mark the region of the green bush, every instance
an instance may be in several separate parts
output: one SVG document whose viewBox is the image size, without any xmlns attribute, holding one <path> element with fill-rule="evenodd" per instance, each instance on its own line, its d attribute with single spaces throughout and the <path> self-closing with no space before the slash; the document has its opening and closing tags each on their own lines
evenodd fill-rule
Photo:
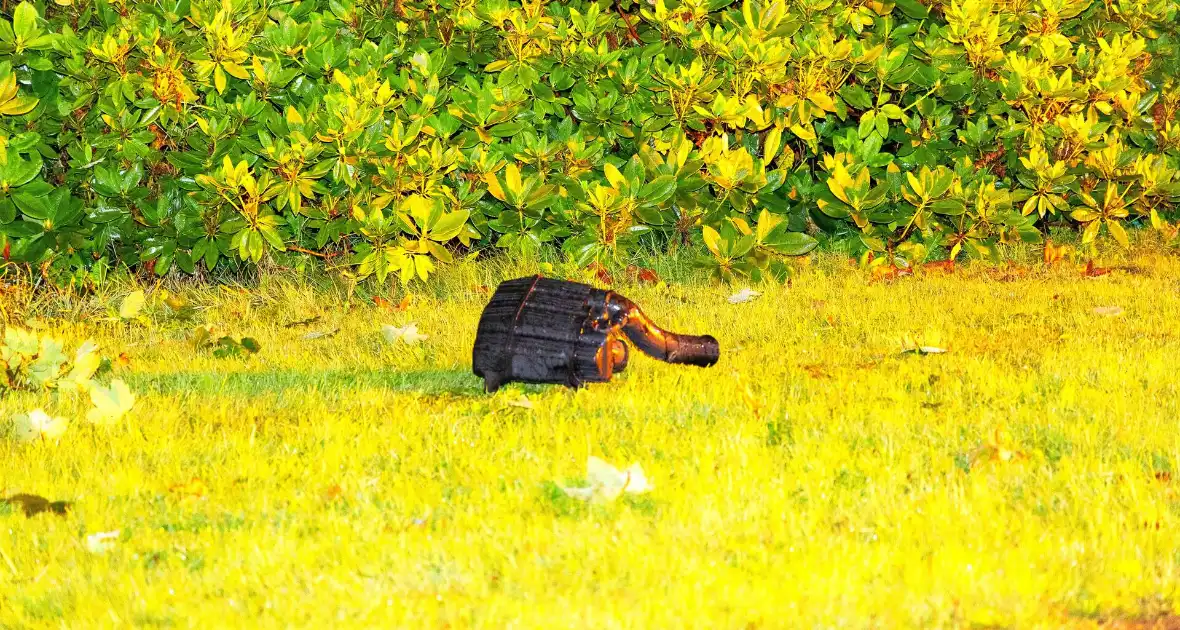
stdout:
<svg viewBox="0 0 1180 630">
<path fill-rule="evenodd" d="M 1087 242 L 1104 233 L 1125 244 L 1127 221 L 1150 221 L 1170 235 L 1180 192 L 1180 60 L 1178 0 L 805 0 L 737 3 L 725 0 L 563 2 L 490 0 L 295 0 L 58 0 L 8 6 L 0 26 L 0 195 L 0 248 L 6 260 L 39 265 L 64 280 L 94 280 L 115 264 L 141 265 L 156 274 L 252 264 L 282 250 L 348 260 L 361 276 L 423 278 L 459 251 L 493 247 L 521 257 L 558 247 L 580 264 L 622 262 L 639 247 L 662 249 L 702 240 L 712 254 L 701 262 L 717 276 L 783 274 L 782 257 L 805 253 L 825 239 L 917 260 L 936 252 L 992 257 L 1004 242 L 1036 242 L 1053 222 L 1077 226 Z"/>
</svg>

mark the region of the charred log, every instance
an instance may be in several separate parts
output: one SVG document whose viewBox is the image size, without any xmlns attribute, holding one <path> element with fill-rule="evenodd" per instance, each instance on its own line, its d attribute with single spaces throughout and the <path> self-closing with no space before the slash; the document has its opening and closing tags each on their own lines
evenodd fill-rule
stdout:
<svg viewBox="0 0 1180 630">
<path fill-rule="evenodd" d="M 624 370 L 630 360 L 628 342 L 649 356 L 668 363 L 709 367 L 719 359 L 719 345 L 714 337 L 685 335 L 669 332 L 656 325 L 632 302 L 623 296 L 584 284 L 535 276 L 506 281 L 499 286 L 486 306 L 479 322 L 473 353 L 473 373 L 485 380 L 485 389 L 490 392 L 509 382 L 560 384 L 576 388 L 586 383 L 610 381 L 613 375 Z"/>
</svg>

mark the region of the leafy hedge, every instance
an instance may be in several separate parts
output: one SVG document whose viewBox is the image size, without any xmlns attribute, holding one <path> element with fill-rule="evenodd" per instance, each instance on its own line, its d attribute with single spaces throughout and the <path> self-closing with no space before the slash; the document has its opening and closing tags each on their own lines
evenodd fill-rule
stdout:
<svg viewBox="0 0 1180 630">
<path fill-rule="evenodd" d="M 557 246 L 583 264 L 620 262 L 640 244 L 662 249 L 702 240 L 713 255 L 702 262 L 721 277 L 785 273 L 780 257 L 804 253 L 826 238 L 917 260 L 935 252 L 991 256 L 1004 241 L 1037 241 L 1051 221 L 1076 225 L 1088 241 L 1105 232 L 1126 244 L 1125 222 L 1148 219 L 1170 234 L 1180 191 L 1180 61 L 1178 0 L 800 0 L 735 3 L 729 0 L 559 2 L 490 0 L 57 0 L 5 6 L 0 26 L 0 215 L 0 249 L 6 260 L 40 265 L 67 280 L 94 280 L 115 264 L 143 265 L 158 274 L 255 263 L 280 250 L 345 260 L 362 276 L 421 278 L 462 250 L 495 247 L 523 257 Z"/>
</svg>

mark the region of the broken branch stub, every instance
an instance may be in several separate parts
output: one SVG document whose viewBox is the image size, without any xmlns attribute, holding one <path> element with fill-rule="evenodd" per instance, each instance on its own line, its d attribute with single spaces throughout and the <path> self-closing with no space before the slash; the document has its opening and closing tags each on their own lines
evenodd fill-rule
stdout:
<svg viewBox="0 0 1180 630">
<path fill-rule="evenodd" d="M 647 355 L 668 363 L 709 367 L 719 359 L 719 343 L 711 336 L 683 335 L 666 331 L 657 326 L 632 302 L 619 294 L 579 283 L 549 278 L 537 275 L 506 281 L 497 288 L 480 318 L 473 353 L 473 372 L 485 380 L 485 389 L 490 392 L 509 382 L 556 384 L 578 387 L 586 383 L 611 381 L 613 374 L 624 371 L 629 359 L 628 341 Z"/>
</svg>

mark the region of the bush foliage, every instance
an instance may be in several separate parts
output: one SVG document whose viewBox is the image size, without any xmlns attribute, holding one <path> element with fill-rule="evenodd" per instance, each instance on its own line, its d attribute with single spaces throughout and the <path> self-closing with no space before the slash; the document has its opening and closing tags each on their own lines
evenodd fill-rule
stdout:
<svg viewBox="0 0 1180 630">
<path fill-rule="evenodd" d="M 1088 242 L 1105 233 L 1125 245 L 1127 221 L 1149 221 L 1170 234 L 1180 193 L 1180 62 L 1177 0 L 974 0 L 612 1 L 404 0 L 57 0 L 6 6 L 0 29 L 0 250 L 7 260 L 40 265 L 66 279 L 93 282 L 115 264 L 141 265 L 159 275 L 257 263 L 279 251 L 346 260 L 361 276 L 424 278 L 459 252 L 496 248 L 520 257 L 557 247 L 581 264 L 617 262 L 644 245 L 662 250 L 701 240 L 712 254 L 701 259 L 717 276 L 783 274 L 782 257 L 806 252 L 826 238 L 917 260 L 939 250 L 952 256 L 993 256 L 1003 242 L 1036 241 L 1053 222 L 1074 225 Z"/>
</svg>

